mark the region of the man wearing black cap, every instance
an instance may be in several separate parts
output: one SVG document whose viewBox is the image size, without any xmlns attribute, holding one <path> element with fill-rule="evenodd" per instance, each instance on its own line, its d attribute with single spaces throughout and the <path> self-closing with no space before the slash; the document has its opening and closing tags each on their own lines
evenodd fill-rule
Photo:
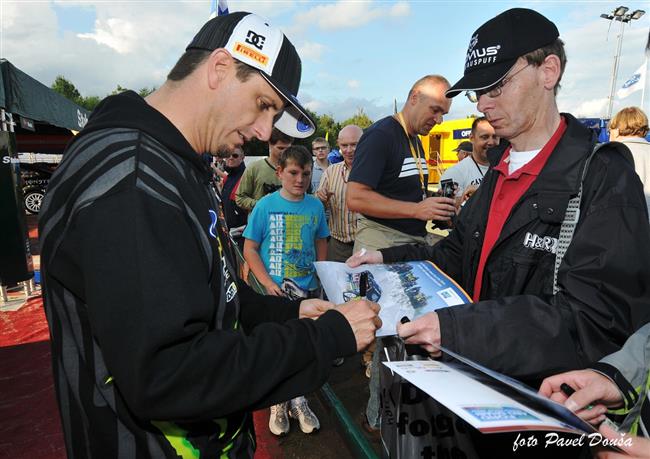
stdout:
<svg viewBox="0 0 650 459">
<path fill-rule="evenodd" d="M 461 161 L 470 155 L 473 147 L 471 142 L 469 141 L 464 141 L 459 144 L 457 148 L 452 151 L 456 151 L 458 162 L 460 162 Z"/>
<path fill-rule="evenodd" d="M 535 11 L 517 8 L 506 11 L 484 24 L 471 36 L 463 78 L 446 92 L 450 98 L 465 90 L 502 139 L 508 140 L 488 152 L 491 166 L 476 194 L 468 201 L 451 235 L 433 247 L 402 246 L 370 253 L 350 261 L 391 262 L 428 258 L 453 277 L 473 297 L 474 304 L 442 309 L 397 327 L 406 343 L 420 344 L 434 355 L 441 355 L 435 344 L 440 344 L 498 371 L 537 384 L 543 376 L 586 366 L 619 348 L 633 331 L 650 320 L 650 234 L 642 186 L 625 154 L 609 144 L 599 149 L 586 166 L 597 139 L 570 114 L 559 114 L 555 98 L 566 61 L 563 43 L 554 24 Z M 581 203 L 573 199 L 581 193 Z"/>
<path fill-rule="evenodd" d="M 51 334 L 54 377 L 68 457 L 142 458 L 147 457 L 253 457 L 255 445 L 251 411 L 315 390 L 326 381 L 333 360 L 364 348 L 375 336 L 378 306 L 365 301 L 336 307 L 322 300 L 295 301 L 258 295 L 238 280 L 233 251 L 217 198 L 210 186 L 208 171 L 198 153 L 230 152 L 253 137 L 267 141 L 273 126 L 294 137 L 308 137 L 315 127 L 296 99 L 302 66 L 294 47 L 279 30 L 250 13 L 235 13 L 210 20 L 200 31 L 170 73 L 166 82 L 145 100 L 131 91 L 106 98 L 97 108 L 86 127 L 69 146 L 51 183 L 40 221 L 45 304 Z"/>
</svg>

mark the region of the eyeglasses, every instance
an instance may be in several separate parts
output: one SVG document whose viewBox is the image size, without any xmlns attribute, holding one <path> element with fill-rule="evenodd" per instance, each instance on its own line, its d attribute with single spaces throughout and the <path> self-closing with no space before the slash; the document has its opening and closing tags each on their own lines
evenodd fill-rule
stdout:
<svg viewBox="0 0 650 459">
<path fill-rule="evenodd" d="M 313 150 L 326 150 L 329 148 L 326 146 L 321 146 L 317 147 L 312 147 Z"/>
<path fill-rule="evenodd" d="M 501 95 L 504 86 L 509 82 L 518 74 L 531 65 L 529 63 L 517 71 L 510 75 L 505 77 L 499 82 L 490 88 L 472 91 L 466 91 L 465 96 L 473 103 L 477 103 L 481 95 L 487 94 L 491 98 L 495 98 Z"/>
<path fill-rule="evenodd" d="M 239 158 L 240 155 L 237 153 L 232 153 L 230 156 L 230 158 L 236 159 Z"/>
</svg>

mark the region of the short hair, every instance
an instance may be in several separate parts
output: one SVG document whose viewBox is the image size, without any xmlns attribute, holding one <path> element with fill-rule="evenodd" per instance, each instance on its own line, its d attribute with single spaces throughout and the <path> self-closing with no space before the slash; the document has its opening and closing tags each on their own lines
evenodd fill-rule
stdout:
<svg viewBox="0 0 650 459">
<path fill-rule="evenodd" d="M 319 143 L 324 143 L 329 146 L 329 142 L 324 138 L 322 137 L 318 137 L 314 139 L 313 139 L 311 143 L 312 147 L 316 144 Z"/>
<path fill-rule="evenodd" d="M 560 74 L 555 86 L 554 87 L 554 93 L 556 96 L 560 88 L 560 82 L 566 67 L 567 59 L 563 41 L 558 37 L 555 41 L 550 44 L 530 52 L 522 56 L 527 62 L 527 63 L 536 67 L 540 67 L 548 55 L 556 55 L 560 61 Z"/>
<path fill-rule="evenodd" d="M 645 113 L 638 107 L 628 107 L 624 108 L 614 115 L 609 124 L 609 128 L 618 130 L 619 135 L 624 136 L 645 137 L 649 130 L 648 119 Z"/>
<path fill-rule="evenodd" d="M 474 135 L 476 131 L 478 124 L 482 122 L 489 122 L 486 117 L 478 117 L 474 119 L 474 120 L 471 127 L 471 134 Z"/>
<path fill-rule="evenodd" d="M 415 82 L 409 91 L 407 97 L 407 101 L 411 97 L 414 92 L 426 84 L 440 84 L 449 87 L 451 86 L 448 80 L 444 77 L 440 75 L 430 74 L 432 75 L 427 75 L 421 78 Z"/>
<path fill-rule="evenodd" d="M 184 79 L 188 76 L 202 63 L 210 56 L 211 51 L 200 49 L 189 49 L 178 60 L 166 78 L 172 81 L 180 81 Z"/>
<path fill-rule="evenodd" d="M 201 64 L 211 55 L 212 51 L 200 49 L 189 49 L 181 56 L 168 75 L 166 79 L 173 81 L 181 81 L 190 75 Z M 252 74 L 260 72 L 258 70 L 234 58 L 236 67 L 236 77 L 242 82 L 246 82 Z"/>
<path fill-rule="evenodd" d="M 290 136 L 284 133 L 276 128 L 273 128 L 270 138 L 268 142 L 269 144 L 274 145 L 281 141 L 285 143 L 287 143 L 292 144 L 294 139 Z"/>
<path fill-rule="evenodd" d="M 280 158 L 279 162 L 279 166 L 283 169 L 287 167 L 287 163 L 290 161 L 303 168 L 308 165 L 312 166 L 312 157 L 311 153 L 307 149 L 307 148 L 301 145 L 292 145 L 282 152 Z"/>
</svg>

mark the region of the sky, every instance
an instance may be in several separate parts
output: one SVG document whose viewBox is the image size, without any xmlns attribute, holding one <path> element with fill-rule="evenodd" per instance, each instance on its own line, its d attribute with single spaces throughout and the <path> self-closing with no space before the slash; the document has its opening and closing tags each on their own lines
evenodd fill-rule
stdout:
<svg viewBox="0 0 650 459">
<path fill-rule="evenodd" d="M 650 5 L 643 1 L 516 1 L 343 0 L 330 2 L 273 0 L 269 1 L 232 0 L 227 2 L 231 11 L 249 11 L 259 14 L 283 30 L 299 51 L 304 64 L 299 99 L 317 114 L 330 114 L 340 123 L 362 109 L 373 121 L 392 113 L 394 101 L 401 107 L 412 84 L 426 74 L 442 74 L 454 84 L 462 75 L 466 50 L 472 33 L 487 20 L 512 7 L 525 7 L 537 10 L 556 24 L 566 45 L 568 64 L 557 99 L 560 110 L 584 117 L 604 117 L 606 112 L 620 23 L 599 18 L 622 4 L 633 10 L 646 8 L 649 14 L 625 26 L 616 87 L 620 87 L 642 63 L 650 24 Z M 0 0 L 0 56 L 48 86 L 61 74 L 71 81 L 84 96 L 105 96 L 119 85 L 136 90 L 145 87 L 159 86 L 194 35 L 210 16 L 211 0 L 169 1 L 154 0 L 66 1 Z M 446 119 L 455 119 L 479 113 L 464 96 L 457 96 Z M 614 102 L 614 113 L 621 107 L 641 104 L 641 91 Z M 650 104 L 649 92 L 644 99 L 646 112 Z"/>
</svg>

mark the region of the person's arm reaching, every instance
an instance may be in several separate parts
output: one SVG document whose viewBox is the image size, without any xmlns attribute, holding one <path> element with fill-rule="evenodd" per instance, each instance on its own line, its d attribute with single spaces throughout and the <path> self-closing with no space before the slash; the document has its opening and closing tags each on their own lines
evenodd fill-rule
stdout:
<svg viewBox="0 0 650 459">
<path fill-rule="evenodd" d="M 430 197 L 418 203 L 400 201 L 388 198 L 375 191 L 369 186 L 361 183 L 350 181 L 347 188 L 346 203 L 350 210 L 365 215 L 380 218 L 413 218 L 425 221 L 431 220 L 446 221 L 455 215 L 454 199 L 441 197 Z"/>
</svg>

